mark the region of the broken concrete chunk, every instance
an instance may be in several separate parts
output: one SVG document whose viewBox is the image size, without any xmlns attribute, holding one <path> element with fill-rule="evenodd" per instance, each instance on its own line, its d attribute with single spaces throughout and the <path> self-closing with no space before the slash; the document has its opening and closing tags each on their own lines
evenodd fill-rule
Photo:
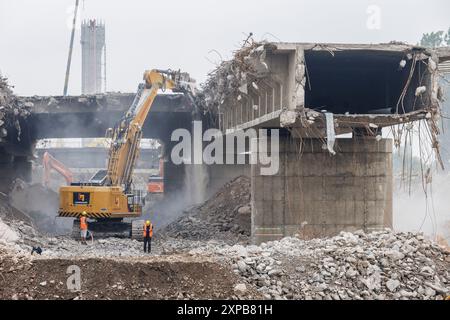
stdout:
<svg viewBox="0 0 450 320">
<path fill-rule="evenodd" d="M 390 292 L 394 292 L 399 285 L 400 285 L 400 281 L 391 279 L 389 279 L 386 283 L 386 287 L 388 288 Z"/>
<path fill-rule="evenodd" d="M 239 87 L 239 90 L 241 93 L 248 94 L 247 84 L 246 83 L 242 85 Z"/>
<path fill-rule="evenodd" d="M 280 115 L 280 123 L 282 127 L 288 126 L 296 122 L 297 117 L 297 113 L 294 111 L 286 110 L 288 111 L 283 111 Z"/>
<path fill-rule="evenodd" d="M 437 69 L 437 65 L 435 61 L 431 58 L 429 58 L 428 61 L 428 67 L 431 72 L 435 71 Z"/>
<path fill-rule="evenodd" d="M 243 206 L 238 209 L 238 213 L 241 214 L 250 214 L 251 212 L 251 208 L 248 204 L 247 206 Z"/>
<path fill-rule="evenodd" d="M 234 287 L 234 291 L 239 294 L 242 294 L 246 292 L 247 290 L 247 288 L 245 284 L 243 283 L 239 283 L 241 284 L 238 284 Z"/>
<path fill-rule="evenodd" d="M 239 271 L 242 273 L 246 271 L 248 267 L 247 268 L 247 264 L 243 261 L 241 260 L 237 262 L 237 266 Z"/>
<path fill-rule="evenodd" d="M 426 92 L 427 88 L 426 90 L 426 86 L 420 86 L 422 87 L 417 87 L 415 93 L 415 95 L 416 97 L 421 95 Z"/>
<path fill-rule="evenodd" d="M 47 105 L 50 106 L 58 104 L 58 102 L 54 97 L 50 97 L 50 98 Z"/>
<path fill-rule="evenodd" d="M 7 136 L 8 135 L 8 131 L 4 128 L 1 128 L 0 131 L 0 138 L 3 138 Z"/>
</svg>

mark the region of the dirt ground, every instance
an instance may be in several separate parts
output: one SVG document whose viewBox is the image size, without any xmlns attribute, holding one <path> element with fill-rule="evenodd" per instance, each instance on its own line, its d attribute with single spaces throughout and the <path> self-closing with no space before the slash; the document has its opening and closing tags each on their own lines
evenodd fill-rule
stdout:
<svg viewBox="0 0 450 320">
<path fill-rule="evenodd" d="M 30 259 L 26 257 L 2 257 L 0 261 L 0 299 L 117 299 L 214 299 L 261 298 L 260 294 L 253 290 L 248 290 L 244 296 L 237 296 L 234 289 L 238 277 L 229 269 L 211 260 L 194 258 L 184 255 L 177 256 L 155 257 L 136 259 L 91 259 Z M 69 267 L 74 265 L 80 267 L 81 290 L 77 292 L 72 292 L 68 289 L 67 282 L 71 274 L 67 272 Z"/>
</svg>

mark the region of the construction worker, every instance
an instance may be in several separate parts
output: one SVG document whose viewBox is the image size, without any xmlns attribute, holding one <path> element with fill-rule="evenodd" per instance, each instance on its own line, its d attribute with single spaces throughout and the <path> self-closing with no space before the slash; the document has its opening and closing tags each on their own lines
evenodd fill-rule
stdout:
<svg viewBox="0 0 450 320">
<path fill-rule="evenodd" d="M 146 252 L 150 253 L 151 251 L 151 240 L 153 236 L 153 226 L 150 220 L 147 220 L 144 225 L 143 228 L 144 249 L 144 253 Z M 148 251 L 147 249 L 148 247 Z"/>
<path fill-rule="evenodd" d="M 80 227 L 81 243 L 85 245 L 87 245 L 86 239 L 88 230 L 87 216 L 87 212 L 85 211 L 83 211 L 80 220 Z"/>
</svg>

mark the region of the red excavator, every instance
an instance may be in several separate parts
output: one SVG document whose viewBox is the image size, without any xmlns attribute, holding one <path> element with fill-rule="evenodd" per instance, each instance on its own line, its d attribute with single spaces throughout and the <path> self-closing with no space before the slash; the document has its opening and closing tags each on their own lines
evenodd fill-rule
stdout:
<svg viewBox="0 0 450 320">
<path fill-rule="evenodd" d="M 148 181 L 146 203 L 150 204 L 152 206 L 157 202 L 161 201 L 163 199 L 164 195 L 164 161 L 163 157 L 160 157 L 159 162 L 159 174 L 150 176 Z"/>
<path fill-rule="evenodd" d="M 61 162 L 55 158 L 47 152 L 45 152 L 43 156 L 43 165 L 44 169 L 43 178 L 43 185 L 48 188 L 49 186 L 51 170 L 55 170 L 65 178 L 67 185 L 71 185 L 71 184 L 73 180 L 73 175 L 70 169 L 68 168 Z"/>
<path fill-rule="evenodd" d="M 159 174 L 157 175 L 151 175 L 148 182 L 148 193 L 164 193 L 164 159 L 161 157 L 159 161 Z"/>
</svg>

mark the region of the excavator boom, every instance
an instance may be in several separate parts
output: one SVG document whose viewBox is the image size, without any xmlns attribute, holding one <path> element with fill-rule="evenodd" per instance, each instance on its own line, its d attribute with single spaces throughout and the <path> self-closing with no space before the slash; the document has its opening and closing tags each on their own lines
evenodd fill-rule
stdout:
<svg viewBox="0 0 450 320">
<path fill-rule="evenodd" d="M 154 102 L 159 90 L 169 89 L 184 92 L 189 92 L 192 82 L 188 74 L 166 70 L 153 70 L 145 72 L 144 77 L 145 83 L 140 84 L 138 88 L 138 92 L 132 105 L 126 114 L 116 126 L 111 134 L 112 139 L 110 148 L 106 182 L 112 186 L 123 186 L 125 190 L 129 190 L 131 186 L 133 170 L 138 156 L 140 143 L 142 135 L 142 128 Z"/>
</svg>

